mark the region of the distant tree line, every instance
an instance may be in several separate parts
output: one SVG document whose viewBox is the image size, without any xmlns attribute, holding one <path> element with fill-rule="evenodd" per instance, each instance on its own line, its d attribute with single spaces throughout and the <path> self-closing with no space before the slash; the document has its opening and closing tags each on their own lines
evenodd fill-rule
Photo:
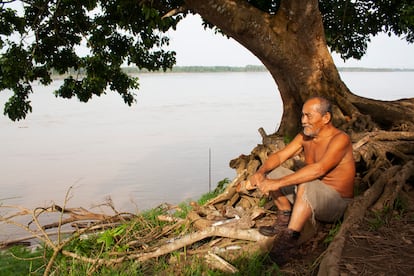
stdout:
<svg viewBox="0 0 414 276">
<path fill-rule="evenodd" d="M 242 67 L 232 66 L 176 66 L 170 69 L 165 72 L 201 72 L 264 72 L 268 70 L 262 65 L 247 65 Z M 145 69 L 139 69 L 135 67 L 129 67 L 127 68 L 123 68 L 124 72 L 129 73 L 144 73 L 149 71 Z M 163 72 L 162 70 L 158 72 Z"/>
<path fill-rule="evenodd" d="M 155 72 L 164 73 L 198 73 L 215 72 L 219 73 L 228 72 L 266 72 L 267 70 L 264 66 L 260 65 L 248 65 L 244 66 L 183 66 L 176 66 L 171 69 L 164 71 L 160 70 Z M 346 72 L 399 72 L 414 71 L 414 69 L 385 68 L 376 68 L 354 67 L 338 67 L 339 71 Z M 130 74 L 150 73 L 154 73 L 154 71 L 150 71 L 146 69 L 140 69 L 137 67 L 123 67 L 122 69 L 125 73 Z M 84 75 L 83 70 L 78 70 L 70 69 L 67 75 Z M 54 77 L 58 77 L 60 74 L 54 70 L 52 73 Z"/>
</svg>

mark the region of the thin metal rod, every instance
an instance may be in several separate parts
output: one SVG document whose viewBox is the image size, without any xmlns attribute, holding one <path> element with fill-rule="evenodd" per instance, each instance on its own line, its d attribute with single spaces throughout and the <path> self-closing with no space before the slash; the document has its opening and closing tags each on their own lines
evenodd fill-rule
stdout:
<svg viewBox="0 0 414 276">
<path fill-rule="evenodd" d="M 209 192 L 211 192 L 211 148 L 209 148 Z"/>
</svg>

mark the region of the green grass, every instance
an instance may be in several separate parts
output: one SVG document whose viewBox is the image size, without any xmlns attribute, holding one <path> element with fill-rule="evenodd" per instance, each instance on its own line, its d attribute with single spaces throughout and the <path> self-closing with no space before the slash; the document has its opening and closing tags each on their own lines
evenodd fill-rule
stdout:
<svg viewBox="0 0 414 276">
<path fill-rule="evenodd" d="M 51 254 L 46 252 L 41 248 L 32 251 L 28 248 L 20 246 L 16 246 L 7 250 L 0 252 L 0 275 L 4 276 L 29 275 L 42 275 L 44 271 L 46 261 Z"/>
<path fill-rule="evenodd" d="M 406 212 L 408 207 L 407 199 L 401 197 L 397 197 L 392 206 L 384 206 L 383 209 L 377 211 L 373 211 L 370 215 L 368 219 L 369 229 L 371 231 L 376 231 L 382 227 L 390 224 L 393 219 L 397 219 L 397 220 L 401 219 Z"/>
<path fill-rule="evenodd" d="M 327 244 L 331 243 L 335 236 L 338 232 L 339 231 L 342 224 L 342 221 L 337 221 L 332 227 L 329 231 L 327 237 L 325 238 L 323 242 L 326 244 Z"/>
</svg>

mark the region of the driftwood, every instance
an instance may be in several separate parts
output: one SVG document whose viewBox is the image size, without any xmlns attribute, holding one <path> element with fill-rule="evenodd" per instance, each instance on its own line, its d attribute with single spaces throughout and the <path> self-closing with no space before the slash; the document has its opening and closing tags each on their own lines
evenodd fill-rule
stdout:
<svg viewBox="0 0 414 276">
<path fill-rule="evenodd" d="M 213 252 L 208 252 L 208 253 L 205 257 L 206 260 L 208 264 L 210 264 L 213 269 L 216 269 L 224 272 L 227 273 L 233 274 L 239 272 L 237 268 L 232 265 L 216 254 L 212 253 Z"/>
<path fill-rule="evenodd" d="M 94 231 L 111 228 L 118 225 L 122 222 L 129 220 L 134 216 L 130 214 L 118 214 L 111 216 L 104 214 L 94 213 L 82 208 L 70 208 L 64 209 L 56 204 L 46 208 L 36 208 L 32 210 L 19 206 L 9 206 L 5 205 L 0 207 L 10 209 L 10 208 L 19 209 L 20 211 L 11 215 L 2 217 L 0 215 L 0 221 L 8 224 L 12 224 L 21 228 L 32 234 L 28 236 L 17 238 L 12 240 L 0 241 L 0 249 L 4 248 L 30 240 L 37 239 L 44 241 L 52 242 L 50 237 L 68 234 L 72 234 L 75 230 L 61 230 L 60 228 L 64 225 L 73 222 L 77 222 L 71 225 L 76 228 L 85 228 L 89 231 Z M 61 218 L 58 222 L 54 222 L 49 224 L 41 225 L 39 221 L 39 216 L 42 214 L 51 214 L 49 213 L 67 214 L 70 218 Z M 25 225 L 11 219 L 21 216 L 26 216 L 31 215 L 31 220 Z M 54 232 L 46 232 L 45 230 L 53 229 L 54 228 L 59 228 Z M 37 227 L 37 229 L 31 229 L 30 226 L 34 223 Z M 88 221 L 84 226 L 81 221 Z"/>
<path fill-rule="evenodd" d="M 246 177 L 246 170 L 242 170 L 240 174 L 236 176 L 232 182 L 226 187 L 225 191 L 218 196 L 211 200 L 207 202 L 207 205 L 212 205 L 226 201 L 231 200 L 232 198 L 236 193 L 237 185 L 242 179 Z"/>
<path fill-rule="evenodd" d="M 110 265 L 119 263 L 125 260 L 131 260 L 144 261 L 167 254 L 210 237 L 221 237 L 254 242 L 254 245 L 250 246 L 249 250 L 255 247 L 257 251 L 267 252 L 266 248 L 272 244 L 272 239 L 259 234 L 256 229 L 250 229 L 252 220 L 259 217 L 260 212 L 257 211 L 247 220 L 248 224 L 244 223 L 245 219 L 234 219 L 233 223 L 228 224 L 224 223 L 213 225 L 214 223 L 202 218 L 194 212 L 190 212 L 188 218 L 199 231 L 194 232 L 152 249 L 145 247 L 151 252 L 141 252 L 122 256 L 118 258 L 106 259 L 102 259 L 90 258 L 65 250 L 64 246 L 70 241 L 86 232 L 90 232 L 98 228 L 100 229 L 111 226 L 114 227 L 114 221 L 120 221 L 124 222 L 133 219 L 135 216 L 126 217 L 121 214 L 116 214 L 112 216 L 90 212 L 83 208 L 63 208 L 56 204 L 46 208 L 38 208 L 31 210 L 18 206 L 19 212 L 13 214 L 6 217 L 1 217 L 1 221 L 19 226 L 32 233 L 32 235 L 18 240 L 8 241 L 1 243 L 4 247 L 17 242 L 34 238 L 40 239 L 55 252 L 52 257 L 46 270 L 46 275 L 50 272 L 53 261 L 56 256 L 60 252 L 64 255 L 86 262 L 97 265 Z M 46 233 L 45 230 L 54 227 L 60 227 L 66 223 L 77 221 L 78 220 L 86 220 L 96 223 L 88 224 L 88 228 L 78 230 L 75 235 L 65 240 L 60 239 L 56 240 L 51 239 L 53 235 L 63 235 L 63 231 L 53 234 Z M 49 213 L 56 213 L 61 215 L 59 222 L 50 223 L 44 226 L 39 223 L 39 215 Z M 26 225 L 15 222 L 13 219 L 22 215 L 31 215 L 31 221 Z M 183 224 L 184 220 L 163 215 L 158 217 L 159 220 Z M 159 237 L 165 236 L 173 227 L 168 226 L 160 232 Z M 33 222 L 39 228 L 36 230 L 29 229 L 29 226 Z M 217 257 L 213 258 L 211 253 L 208 258 L 211 264 L 212 260 L 218 261 Z M 232 215 L 237 216 L 235 210 Z M 225 266 L 227 270 L 231 266 Z M 10 208 L 11 206 L 1 206 Z M 70 217 L 65 219 L 65 215 Z M 222 266 L 225 262 L 220 262 Z M 133 241 L 128 244 L 134 244 Z M 69 233 L 74 231 L 64 232 Z"/>
<path fill-rule="evenodd" d="M 243 230 L 222 226 L 217 227 L 210 227 L 203 230 L 192 233 L 174 241 L 175 242 L 159 247 L 155 252 L 135 254 L 127 257 L 130 259 L 134 259 L 139 261 L 143 261 L 147 260 L 151 258 L 158 257 L 172 252 L 201 240 L 205 239 L 209 237 L 225 237 L 233 239 L 252 241 L 257 243 L 255 246 L 265 252 L 269 249 L 268 246 L 272 244 L 273 239 L 264 236 L 259 233 L 256 229 Z"/>
<path fill-rule="evenodd" d="M 234 239 L 246 240 L 256 242 L 248 249 L 257 252 L 257 250 L 262 250 L 266 253 L 269 249 L 268 247 L 272 245 L 274 239 L 263 236 L 253 229 L 241 231 L 233 228 L 223 227 L 210 227 L 206 229 L 189 234 L 170 243 L 164 245 L 151 252 L 131 254 L 125 255 L 119 258 L 107 259 L 97 259 L 85 257 L 66 250 L 62 250 L 62 254 L 88 263 L 108 266 L 120 263 L 126 260 L 135 260 L 141 262 L 154 258 L 159 257 L 190 245 L 198 241 L 200 241 L 209 237 L 228 237 Z M 227 263 L 224 270 L 226 271 L 230 269 L 231 265 Z M 221 268 L 226 261 L 222 260 L 220 266 Z M 216 262 L 218 258 L 214 258 Z M 211 258 L 211 253 L 209 253 L 209 254 Z"/>
</svg>

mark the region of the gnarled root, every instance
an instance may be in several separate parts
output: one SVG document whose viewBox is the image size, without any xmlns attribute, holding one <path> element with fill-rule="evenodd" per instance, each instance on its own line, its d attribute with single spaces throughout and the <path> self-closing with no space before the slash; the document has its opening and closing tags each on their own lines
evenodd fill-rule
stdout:
<svg viewBox="0 0 414 276">
<path fill-rule="evenodd" d="M 397 165 L 386 170 L 362 196 L 355 198 L 354 202 L 349 206 L 340 229 L 326 251 L 324 257 L 321 262 L 318 275 L 339 275 L 339 264 L 343 248 L 348 234 L 352 229 L 355 226 L 363 219 L 368 208 L 376 202 L 380 202 L 382 197 L 384 187 L 388 184 L 388 180 L 391 179 L 395 183 L 404 183 L 412 173 L 414 169 L 414 162 L 411 161 L 402 167 Z M 386 202 L 389 204 L 389 196 L 387 199 L 381 203 Z"/>
</svg>

